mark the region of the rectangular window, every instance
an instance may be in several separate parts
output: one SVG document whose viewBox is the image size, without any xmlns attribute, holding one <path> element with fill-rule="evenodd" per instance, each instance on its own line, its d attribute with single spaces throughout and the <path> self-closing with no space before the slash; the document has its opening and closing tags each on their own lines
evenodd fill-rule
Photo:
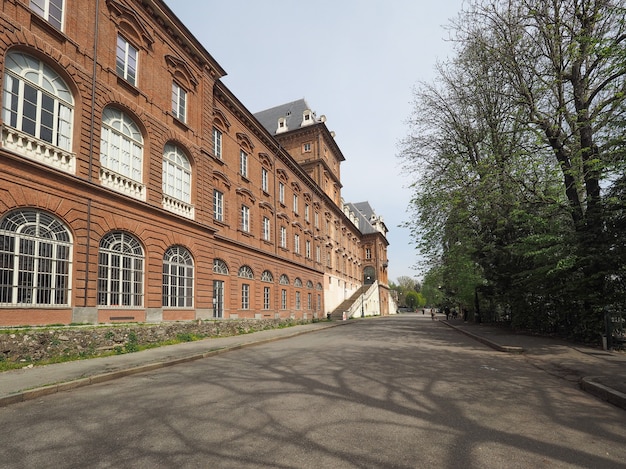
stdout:
<svg viewBox="0 0 626 469">
<path fill-rule="evenodd" d="M 307 222 L 311 221 L 309 219 L 310 206 L 307 204 L 305 204 L 304 217 L 306 222 Z"/>
<path fill-rule="evenodd" d="M 366 259 L 371 259 L 371 250 L 370 248 L 366 248 Z"/>
<path fill-rule="evenodd" d="M 52 25 L 57 29 L 62 30 L 63 20 L 63 6 L 64 0 L 30 0 L 30 6 L 31 10 L 48 21 Z"/>
<path fill-rule="evenodd" d="M 310 240 L 306 240 L 305 245 L 305 257 L 308 259 L 312 258 L 311 257 L 311 244 Z"/>
<path fill-rule="evenodd" d="M 268 172 L 266 168 L 262 168 L 261 187 L 263 191 L 267 193 L 268 191 Z"/>
<path fill-rule="evenodd" d="M 214 152 L 214 156 L 219 159 L 222 159 L 222 132 L 218 129 L 214 127 L 213 130 L 213 138 Z"/>
<path fill-rule="evenodd" d="M 263 240 L 268 241 L 270 241 L 270 222 L 269 218 L 265 217 L 263 217 Z"/>
<path fill-rule="evenodd" d="M 316 261 L 317 263 L 321 263 L 321 250 L 320 246 L 316 246 Z"/>
<path fill-rule="evenodd" d="M 295 236 L 294 234 L 294 250 L 296 254 L 299 254 L 300 252 L 300 237 L 297 233 Z"/>
<path fill-rule="evenodd" d="M 293 199 L 293 210 L 295 214 L 298 214 L 298 208 L 299 204 L 298 195 L 296 194 L 294 194 Z"/>
<path fill-rule="evenodd" d="M 281 291 L 281 308 L 282 310 L 286 310 L 287 308 L 287 290 L 283 289 Z"/>
<path fill-rule="evenodd" d="M 240 152 L 240 175 L 246 178 L 248 177 L 248 157 L 247 153 L 242 150 Z"/>
<path fill-rule="evenodd" d="M 241 227 L 242 231 L 247 232 L 251 231 L 250 230 L 249 218 L 250 214 L 249 211 L 249 207 L 242 205 L 241 210 Z"/>
<path fill-rule="evenodd" d="M 319 228 L 319 216 L 318 212 L 315 212 L 314 215 L 314 224 L 315 228 Z"/>
<path fill-rule="evenodd" d="M 280 232 L 280 247 L 286 249 L 287 247 L 287 232 L 286 227 L 282 226 L 281 225 Z"/>
<path fill-rule="evenodd" d="M 270 299 L 270 287 L 264 287 L 263 300 L 263 309 L 265 310 L 269 310 L 271 306 Z"/>
<path fill-rule="evenodd" d="M 303 152 L 311 152 L 311 143 L 304 143 L 303 146 Z"/>
<path fill-rule="evenodd" d="M 125 39 L 122 36 L 118 35 L 117 42 L 117 48 L 116 71 L 117 75 L 123 78 L 134 86 L 136 86 L 137 82 L 138 50 L 135 48 Z"/>
<path fill-rule="evenodd" d="M 301 292 L 297 291 L 295 294 L 295 298 L 296 302 L 295 307 L 296 310 L 300 310 L 301 308 Z"/>
<path fill-rule="evenodd" d="M 312 295 L 313 294 L 309 293 L 307 295 L 307 308 L 308 310 L 312 310 Z"/>
<path fill-rule="evenodd" d="M 250 285 L 248 284 L 242 284 L 241 308 L 245 310 L 249 309 L 250 303 L 249 305 L 250 291 Z"/>
<path fill-rule="evenodd" d="M 178 83 L 173 82 L 172 87 L 172 110 L 174 117 L 183 122 L 186 122 L 186 91 L 177 84 Z"/>
<path fill-rule="evenodd" d="M 213 205 L 214 213 L 214 219 L 223 223 L 224 219 L 224 194 L 218 190 L 214 190 L 214 201 Z"/>
<path fill-rule="evenodd" d="M 285 187 L 283 183 L 281 181 L 279 184 L 279 202 L 282 204 L 284 204 L 285 200 Z"/>
</svg>

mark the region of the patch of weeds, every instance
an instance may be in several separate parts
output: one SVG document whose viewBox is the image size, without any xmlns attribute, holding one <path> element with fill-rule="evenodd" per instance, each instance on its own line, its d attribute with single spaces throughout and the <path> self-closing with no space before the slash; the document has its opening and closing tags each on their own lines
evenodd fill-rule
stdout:
<svg viewBox="0 0 626 469">
<path fill-rule="evenodd" d="M 113 331 L 107 331 L 104 336 L 104 338 L 108 340 L 112 340 L 113 339 L 115 335 Z"/>
<path fill-rule="evenodd" d="M 196 339 L 193 334 L 192 334 L 188 332 L 184 333 L 178 333 L 176 337 L 179 342 L 190 342 L 196 340 Z"/>
<path fill-rule="evenodd" d="M 128 353 L 137 352 L 139 349 L 138 339 L 136 334 L 134 331 L 130 331 L 128 335 L 128 339 L 125 345 L 124 346 L 125 352 Z"/>
</svg>

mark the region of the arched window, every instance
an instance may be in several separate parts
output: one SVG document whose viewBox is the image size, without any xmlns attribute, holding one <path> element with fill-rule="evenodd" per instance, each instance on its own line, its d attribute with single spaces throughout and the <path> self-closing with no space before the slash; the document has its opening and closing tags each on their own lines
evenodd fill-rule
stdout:
<svg viewBox="0 0 626 469">
<path fill-rule="evenodd" d="M 289 279 L 287 275 L 286 274 L 282 274 L 279 279 L 279 284 L 284 285 L 289 285 Z"/>
<path fill-rule="evenodd" d="M 252 270 L 249 266 L 245 265 L 240 267 L 238 274 L 238 276 L 242 278 L 253 279 L 254 275 Z"/>
<path fill-rule="evenodd" d="M 69 305 L 70 291 L 71 251 L 72 243 L 69 231 L 58 219 L 44 212 L 33 210 L 22 210 L 8 213 L 0 221 L 0 304 L 9 305 Z"/>
<path fill-rule="evenodd" d="M 271 272 L 267 270 L 266 270 L 262 272 L 261 280 L 264 282 L 273 282 L 273 276 Z"/>
<path fill-rule="evenodd" d="M 167 144 L 164 149 L 163 160 L 163 193 L 169 196 L 189 204 L 191 201 L 191 166 L 187 157 L 179 147 L 171 144 Z"/>
<path fill-rule="evenodd" d="M 34 159 L 70 172 L 75 172 L 75 157 L 71 153 L 74 99 L 69 88 L 60 76 L 48 65 L 36 58 L 20 52 L 9 52 L 5 58 L 5 79 L 3 93 L 2 116 L 5 125 L 15 130 L 8 129 L 8 134 L 3 136 L 3 145 Z"/>
<path fill-rule="evenodd" d="M 228 275 L 229 273 L 227 265 L 223 260 L 219 259 L 214 259 L 213 270 L 214 273 L 216 273 L 224 275 Z"/>
<path fill-rule="evenodd" d="M 138 240 L 133 236 L 124 232 L 111 232 L 103 237 L 100 244 L 99 253 L 97 305 L 106 306 L 143 306 L 143 288 L 144 252 Z"/>
<path fill-rule="evenodd" d="M 302 283 L 301 279 L 297 277 L 294 281 L 294 286 L 297 287 L 302 287 L 303 284 Z"/>
<path fill-rule="evenodd" d="M 109 170 L 101 173 L 101 180 L 117 190 L 127 192 L 130 188 L 130 194 L 142 199 L 144 195 L 142 180 L 143 168 L 143 137 L 138 126 L 127 114 L 116 108 L 109 106 L 104 109 L 102 119 L 100 157 L 102 168 Z M 110 170 L 116 175 L 109 175 Z M 123 177 L 121 181 L 119 176 Z"/>
<path fill-rule="evenodd" d="M 180 246 L 172 246 L 165 252 L 163 262 L 163 307 L 193 307 L 193 302 L 194 265 L 192 257 L 188 250 Z"/>
</svg>

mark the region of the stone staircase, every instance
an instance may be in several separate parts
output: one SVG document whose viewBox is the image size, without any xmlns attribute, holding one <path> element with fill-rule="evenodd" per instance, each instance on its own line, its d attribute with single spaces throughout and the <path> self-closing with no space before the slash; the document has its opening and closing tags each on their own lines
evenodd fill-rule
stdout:
<svg viewBox="0 0 626 469">
<path fill-rule="evenodd" d="M 350 310 L 350 309 L 354 303 L 361 300 L 361 296 L 369 289 L 371 285 L 364 285 L 356 291 L 351 297 L 343 301 L 331 314 L 331 320 L 343 320 L 343 312 Z"/>
</svg>

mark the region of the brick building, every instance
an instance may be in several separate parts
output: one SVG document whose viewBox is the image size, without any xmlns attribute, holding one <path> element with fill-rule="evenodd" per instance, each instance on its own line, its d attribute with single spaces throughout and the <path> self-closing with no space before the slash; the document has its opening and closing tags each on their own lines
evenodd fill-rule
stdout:
<svg viewBox="0 0 626 469">
<path fill-rule="evenodd" d="M 3 67 L 0 154 L 0 325 L 277 317 L 320 318 L 342 306 L 343 301 L 360 293 L 374 305 L 370 314 L 389 314 L 390 304 L 387 286 L 386 227 L 367 204 L 346 204 L 341 197 L 340 165 L 344 158 L 322 116 L 318 118 L 302 100 L 253 115 L 220 81 L 225 72 L 161 0 L 4 0 L 0 13 L 0 55 Z"/>
</svg>

